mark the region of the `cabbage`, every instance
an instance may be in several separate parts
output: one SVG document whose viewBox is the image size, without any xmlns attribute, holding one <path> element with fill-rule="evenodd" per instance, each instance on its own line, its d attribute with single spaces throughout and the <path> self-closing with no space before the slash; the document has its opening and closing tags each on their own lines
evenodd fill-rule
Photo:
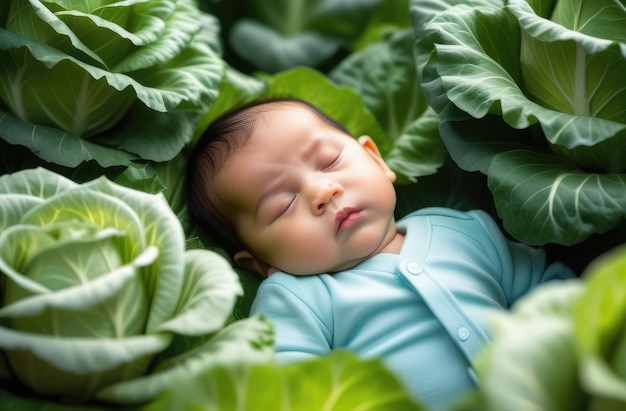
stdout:
<svg viewBox="0 0 626 411">
<path fill-rule="evenodd" d="M 124 404 L 137 403 L 150 400 L 176 380 L 215 365 L 269 360 L 273 352 L 270 324 L 256 317 L 234 322 L 224 328 L 242 288 L 237 275 L 223 256 L 208 250 L 186 250 L 182 225 L 162 195 L 153 195 L 123 187 L 101 177 L 81 185 L 42 168 L 21 171 L 0 177 L 0 364 L 0 376 L 35 393 L 65 400 L 80 401 L 95 399 Z"/>
<path fill-rule="evenodd" d="M 419 84 L 419 78 L 413 60 L 413 34 L 411 30 L 406 29 L 390 34 L 380 41 L 372 43 L 365 48 L 348 56 L 329 73 L 329 78 L 336 83 L 354 90 L 363 100 L 368 109 L 372 112 L 383 129 L 389 141 L 379 145 L 385 161 L 398 177 L 396 184 L 415 182 L 417 178 L 435 174 L 443 164 L 447 154 L 438 132 L 439 118 L 429 106 Z"/>
<path fill-rule="evenodd" d="M 537 245 L 552 243 L 567 245 L 578 244 L 593 234 L 607 232 L 624 220 L 626 197 L 626 83 L 622 74 L 626 71 L 626 8 L 622 0 L 585 1 L 577 0 L 508 0 L 505 5 L 454 6 L 438 14 L 423 28 L 434 49 L 424 68 L 423 88 L 431 105 L 441 117 L 440 132 L 450 154 L 461 168 L 486 174 L 498 213 L 508 232 L 521 241 Z M 421 1 L 413 0 L 415 14 Z"/>
<path fill-rule="evenodd" d="M 347 350 L 335 350 L 323 356 L 281 365 L 270 363 L 249 367 L 215 367 L 192 378 L 179 381 L 170 389 L 141 411 L 149 411 L 201 409 L 207 411 L 238 410 L 253 411 L 284 410 L 315 411 L 319 410 L 336 411 L 387 411 L 391 410 L 422 411 L 427 409 L 413 400 L 396 377 L 385 367 L 382 358 L 364 359 Z"/>
<path fill-rule="evenodd" d="M 328 61 L 337 54 L 366 27 L 369 16 L 381 0 L 354 0 L 348 1 L 322 0 L 305 0 L 301 1 L 285 0 L 249 0 L 247 5 L 251 16 L 236 19 L 228 36 L 228 44 L 240 58 L 249 62 L 256 68 L 270 73 L 274 73 L 300 66 L 316 67 Z"/>
<path fill-rule="evenodd" d="M 134 158 L 163 161 L 173 158 L 191 138 L 194 123 L 199 113 L 215 99 L 223 70 L 223 62 L 201 34 L 204 27 L 218 24 L 209 15 L 201 14 L 194 0 L 61 1 L 57 0 L 11 0 L 0 6 L 0 98 L 7 110 L 0 105 L 0 137 L 12 144 L 24 145 L 47 161 L 73 168 L 83 161 L 94 159 L 104 166 L 126 164 Z M 123 123 L 119 129 L 112 128 Z"/>
<path fill-rule="evenodd" d="M 540 285 L 516 302 L 511 311 L 495 313 L 491 319 L 494 329 L 493 341 L 478 356 L 477 370 L 481 383 L 471 401 L 455 411 L 473 410 L 496 411 L 505 409 L 513 411 L 540 410 L 570 410 L 585 411 L 626 409 L 626 334 L 623 327 L 626 316 L 626 243 L 595 258 L 580 278 L 557 283 L 547 283 Z"/>
</svg>

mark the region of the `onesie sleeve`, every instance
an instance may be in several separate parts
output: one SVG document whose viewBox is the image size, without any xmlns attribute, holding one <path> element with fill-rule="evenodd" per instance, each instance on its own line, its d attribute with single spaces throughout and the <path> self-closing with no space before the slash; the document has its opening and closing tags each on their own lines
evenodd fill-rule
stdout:
<svg viewBox="0 0 626 411">
<path fill-rule="evenodd" d="M 547 263 L 545 250 L 527 245 L 520 242 L 513 241 L 506 237 L 494 220 L 486 213 L 482 211 L 472 211 L 468 212 L 481 223 L 484 229 L 492 249 L 495 253 L 496 262 L 500 264 L 499 276 L 498 280 L 506 297 L 508 304 L 511 304 L 534 286 L 547 281 L 558 279 L 563 280 L 576 277 L 575 273 L 567 266 L 561 262 Z"/>
<path fill-rule="evenodd" d="M 281 363 L 287 363 L 324 355 L 330 351 L 332 344 L 332 315 L 330 298 L 326 289 L 318 276 L 297 277 L 282 273 L 276 273 L 261 283 L 251 309 L 251 315 L 261 313 L 273 324 L 275 332 L 276 362 Z"/>
</svg>

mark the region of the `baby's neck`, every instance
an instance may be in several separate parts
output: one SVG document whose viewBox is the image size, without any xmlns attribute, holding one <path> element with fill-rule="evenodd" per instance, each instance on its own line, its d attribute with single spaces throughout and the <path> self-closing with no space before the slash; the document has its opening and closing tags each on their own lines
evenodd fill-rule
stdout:
<svg viewBox="0 0 626 411">
<path fill-rule="evenodd" d="M 405 237 L 405 234 L 401 232 L 396 232 L 395 236 L 379 251 L 379 253 L 400 254 Z"/>
</svg>

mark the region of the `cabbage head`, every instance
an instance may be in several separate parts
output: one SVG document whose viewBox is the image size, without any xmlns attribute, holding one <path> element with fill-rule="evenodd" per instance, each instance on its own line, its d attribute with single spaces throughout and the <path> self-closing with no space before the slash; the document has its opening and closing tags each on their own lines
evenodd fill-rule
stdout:
<svg viewBox="0 0 626 411">
<path fill-rule="evenodd" d="M 0 378 L 38 394 L 77 401 L 96 399 L 122 404 L 146 402 L 181 377 L 217 364 L 268 358 L 272 350 L 269 324 L 255 317 L 225 325 L 242 290 L 238 277 L 224 258 L 209 250 L 186 250 L 182 226 L 162 194 L 154 195 L 120 186 L 102 177 L 83 184 L 76 183 L 43 168 L 37 168 L 6 175 L 0 179 Z"/>
<path fill-rule="evenodd" d="M 425 35 L 434 46 L 424 70 L 423 88 L 431 105 L 441 117 L 440 132 L 448 151 L 462 169 L 485 173 L 498 212 L 507 231 L 517 239 L 535 245 L 551 243 L 574 246 L 594 234 L 605 233 L 624 221 L 626 213 L 626 79 L 626 6 L 623 0 L 509 0 L 497 2 L 490 6 L 471 7 L 465 4 L 451 7 L 435 16 L 424 28 Z M 421 4 L 446 0 L 413 0 L 415 14 L 419 13 Z"/>
<path fill-rule="evenodd" d="M 48 161 L 74 168 L 78 162 L 95 159 L 103 166 L 123 164 L 134 156 L 155 161 L 165 161 L 174 157 L 190 139 L 193 129 L 194 114 L 205 108 L 215 100 L 224 65 L 204 33 L 218 23 L 210 15 L 201 13 L 195 0 L 128 0 L 124 1 L 92 0 L 4 0 L 0 6 L 0 115 L 1 137 L 10 143 L 26 146 Z M 108 132 L 122 121 L 128 130 Z M 127 156 L 105 150 L 112 147 L 123 151 Z M 153 148 L 157 142 L 159 150 Z"/>
<path fill-rule="evenodd" d="M 494 313 L 490 320 L 494 330 L 493 340 L 478 356 L 476 370 L 481 382 L 478 393 L 466 407 L 459 407 L 456 411 L 482 410 L 487 411 L 567 410 L 572 411 L 609 411 L 626 409 L 626 333 L 623 328 L 626 317 L 626 244 L 622 244 L 598 256 L 586 267 L 580 278 L 544 283 L 535 288 L 518 300 L 510 311 Z"/>
</svg>

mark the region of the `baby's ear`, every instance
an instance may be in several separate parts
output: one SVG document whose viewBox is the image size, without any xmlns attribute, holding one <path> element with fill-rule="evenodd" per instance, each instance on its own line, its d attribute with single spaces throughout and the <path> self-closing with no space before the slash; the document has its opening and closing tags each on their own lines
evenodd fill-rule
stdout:
<svg viewBox="0 0 626 411">
<path fill-rule="evenodd" d="M 364 135 L 357 139 L 358 142 L 370 155 L 381 167 L 392 183 L 396 180 L 396 174 L 389 167 L 384 160 L 378 148 L 373 140 L 370 136 Z"/>
<path fill-rule="evenodd" d="M 250 271 L 254 272 L 264 278 L 266 278 L 278 271 L 280 271 L 277 268 L 270 266 L 256 258 L 253 254 L 246 250 L 242 250 L 235 253 L 234 258 L 235 263 L 244 268 Z"/>
</svg>

